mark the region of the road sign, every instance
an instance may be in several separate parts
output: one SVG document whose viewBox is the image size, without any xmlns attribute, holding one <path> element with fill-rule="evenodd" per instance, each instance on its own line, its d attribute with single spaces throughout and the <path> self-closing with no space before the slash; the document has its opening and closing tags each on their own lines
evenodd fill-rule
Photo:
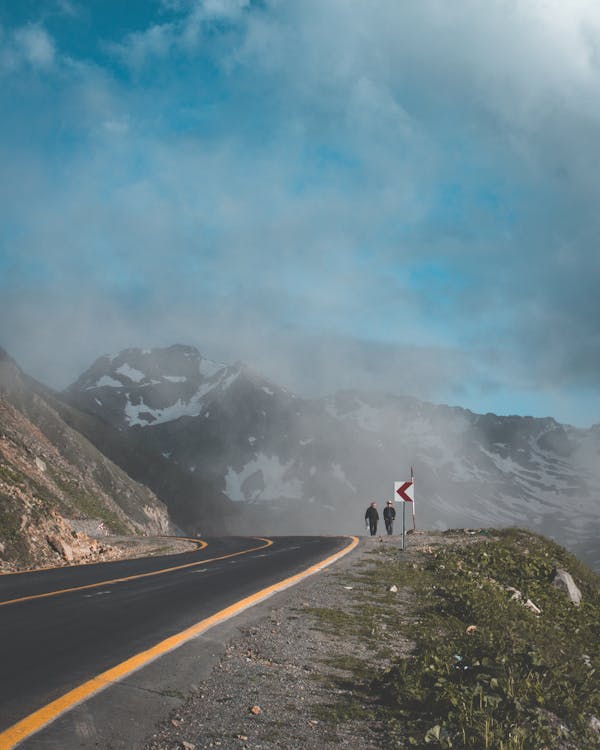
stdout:
<svg viewBox="0 0 600 750">
<path fill-rule="evenodd" d="M 394 492 L 397 497 L 395 499 L 400 502 L 407 502 L 414 503 L 414 481 L 408 481 L 404 482 L 394 482 Z"/>
</svg>

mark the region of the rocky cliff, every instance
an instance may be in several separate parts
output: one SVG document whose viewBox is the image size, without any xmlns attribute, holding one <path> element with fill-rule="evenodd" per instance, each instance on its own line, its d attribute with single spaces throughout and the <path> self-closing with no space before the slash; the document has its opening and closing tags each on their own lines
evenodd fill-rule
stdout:
<svg viewBox="0 0 600 750">
<path fill-rule="evenodd" d="M 51 392 L 25 375 L 4 351 L 0 351 L 0 564 L 3 569 L 27 565 L 36 566 L 105 558 L 111 554 L 106 545 L 79 530 L 84 519 L 95 529 L 100 538 L 106 532 L 130 534 L 166 534 L 174 528 L 165 507 L 151 491 L 133 481 L 79 433 L 67 425 L 60 415 Z"/>
</svg>

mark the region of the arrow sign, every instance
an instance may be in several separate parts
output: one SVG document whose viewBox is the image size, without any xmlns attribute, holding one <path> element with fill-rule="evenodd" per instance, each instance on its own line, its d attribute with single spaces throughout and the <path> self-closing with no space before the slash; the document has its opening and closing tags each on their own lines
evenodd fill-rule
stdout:
<svg viewBox="0 0 600 750">
<path fill-rule="evenodd" d="M 413 503 L 414 501 L 414 481 L 409 481 L 405 482 L 394 482 L 394 488 L 395 494 L 399 495 L 399 500 L 401 501 Z"/>
</svg>

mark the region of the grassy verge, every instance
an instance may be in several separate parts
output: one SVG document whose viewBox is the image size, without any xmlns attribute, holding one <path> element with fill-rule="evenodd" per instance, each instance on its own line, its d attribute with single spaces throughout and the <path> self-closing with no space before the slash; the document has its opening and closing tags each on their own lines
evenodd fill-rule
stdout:
<svg viewBox="0 0 600 750">
<path fill-rule="evenodd" d="M 519 530 L 503 530 L 474 544 L 466 537 L 452 545 L 436 547 L 408 558 L 397 550 L 378 555 L 372 568 L 361 573 L 361 599 L 354 599 L 352 612 L 336 614 L 336 610 L 314 611 L 325 629 L 333 625 L 369 644 L 371 659 L 347 660 L 344 667 L 354 685 L 343 701 L 329 707 L 331 718 L 354 717 L 359 709 L 380 727 L 381 747 L 400 748 L 423 747 L 511 750 L 563 750 L 600 748 L 600 733 L 591 726 L 594 717 L 600 720 L 600 578 L 559 546 L 539 536 Z M 551 583 L 558 566 L 571 572 L 583 594 L 582 604 L 577 607 Z M 409 654 L 400 655 L 382 647 L 397 640 L 414 643 Z M 507 587 L 514 587 L 542 611 L 538 615 L 513 598 Z M 386 590 L 389 582 L 413 592 L 409 603 Z M 337 679 L 338 684 L 348 688 L 349 678 Z"/>
</svg>

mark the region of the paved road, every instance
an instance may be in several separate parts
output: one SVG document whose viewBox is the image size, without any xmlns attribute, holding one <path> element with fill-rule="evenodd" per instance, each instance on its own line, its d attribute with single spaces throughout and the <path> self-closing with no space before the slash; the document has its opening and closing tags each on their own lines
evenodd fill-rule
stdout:
<svg viewBox="0 0 600 750">
<path fill-rule="evenodd" d="M 0 577 L 0 732 L 90 679 L 239 601 L 302 571 L 344 548 L 350 540 L 340 537 L 282 537 L 269 539 L 233 538 L 209 539 L 205 548 L 177 555 L 65 568 Z"/>
</svg>

